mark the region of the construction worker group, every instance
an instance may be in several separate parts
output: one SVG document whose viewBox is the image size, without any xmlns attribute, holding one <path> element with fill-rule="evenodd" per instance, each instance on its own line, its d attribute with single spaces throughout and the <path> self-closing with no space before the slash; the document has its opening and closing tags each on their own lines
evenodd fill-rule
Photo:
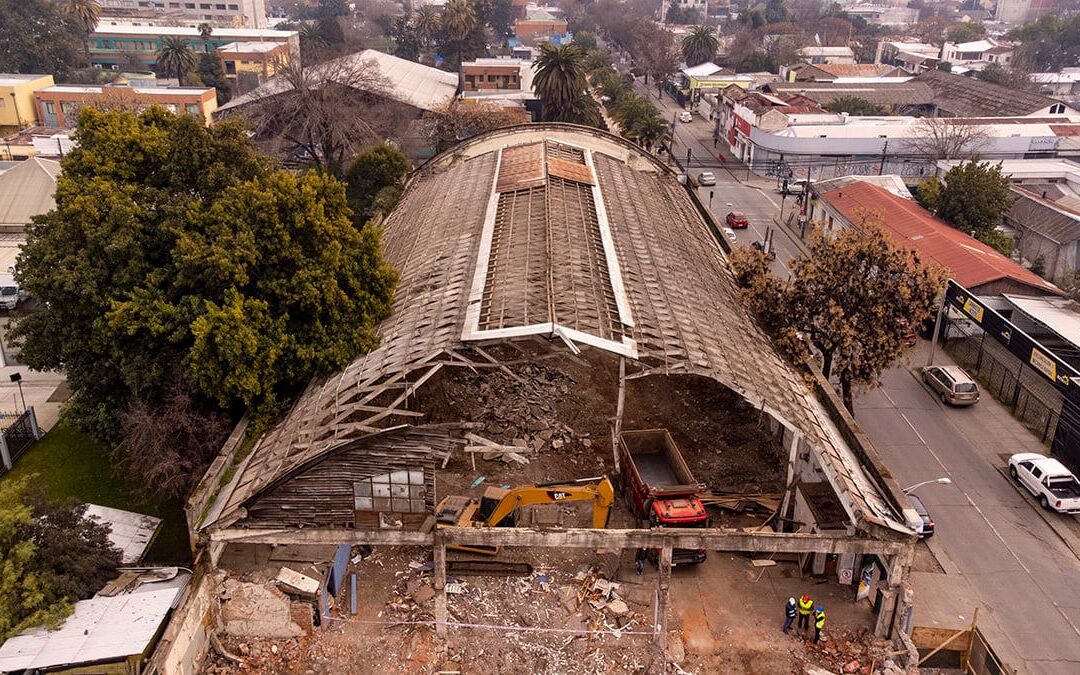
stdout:
<svg viewBox="0 0 1080 675">
<path fill-rule="evenodd" d="M 795 598 L 789 598 L 785 608 L 785 619 L 782 630 L 785 634 L 789 633 L 794 620 L 798 615 L 798 630 L 801 635 L 809 630 L 811 614 L 813 614 L 814 624 L 814 636 L 813 641 L 816 645 L 820 640 L 821 634 L 824 628 L 826 617 L 824 605 L 818 605 L 814 611 L 814 604 L 809 595 L 804 594 L 797 602 Z"/>
</svg>

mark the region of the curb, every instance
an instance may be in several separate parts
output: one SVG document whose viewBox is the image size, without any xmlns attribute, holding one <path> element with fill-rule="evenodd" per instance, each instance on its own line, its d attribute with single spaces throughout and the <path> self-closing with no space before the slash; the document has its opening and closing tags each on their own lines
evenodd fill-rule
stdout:
<svg viewBox="0 0 1080 675">
<path fill-rule="evenodd" d="M 1026 502 L 1031 504 L 1042 520 L 1047 523 L 1059 538 L 1078 560 L 1080 560 L 1080 542 L 1074 543 L 1075 537 L 1060 520 L 1051 516 L 1061 515 L 1072 517 L 1067 514 L 1058 514 L 1054 512 L 1048 512 L 1042 508 L 1022 486 L 1010 476 L 1006 467 L 995 464 L 994 468 L 1024 497 Z"/>
</svg>

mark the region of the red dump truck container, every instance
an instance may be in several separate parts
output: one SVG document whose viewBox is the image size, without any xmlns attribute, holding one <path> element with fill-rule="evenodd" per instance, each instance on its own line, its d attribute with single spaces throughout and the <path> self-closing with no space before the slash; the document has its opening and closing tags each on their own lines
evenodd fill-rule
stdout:
<svg viewBox="0 0 1080 675">
<path fill-rule="evenodd" d="M 708 526 L 708 517 L 703 503 L 696 495 L 705 488 L 694 479 L 678 447 L 667 430 L 663 429 L 622 431 L 619 436 L 620 456 L 625 491 L 630 509 L 638 518 L 648 523 L 648 527 L 666 527 L 689 528 Z M 675 549 L 673 553 L 673 564 L 696 564 L 705 560 L 705 549 Z"/>
</svg>

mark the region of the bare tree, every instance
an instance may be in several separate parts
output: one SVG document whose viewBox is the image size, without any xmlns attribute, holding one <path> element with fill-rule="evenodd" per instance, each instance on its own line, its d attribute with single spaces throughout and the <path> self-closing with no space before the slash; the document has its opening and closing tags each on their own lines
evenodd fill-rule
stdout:
<svg viewBox="0 0 1080 675">
<path fill-rule="evenodd" d="M 451 101 L 425 114 L 423 128 L 423 133 L 437 153 L 463 140 L 487 131 L 529 121 L 528 117 L 516 111 L 492 103 L 480 102 Z"/>
<path fill-rule="evenodd" d="M 287 162 L 305 163 L 340 177 L 349 160 L 369 145 L 396 135 L 410 119 L 403 106 L 389 98 L 391 87 L 374 59 L 366 59 L 354 54 L 309 67 L 294 61 L 280 69 L 276 77 L 237 100 L 233 110 L 248 120 L 257 141 L 271 153 L 284 157 Z"/>
<path fill-rule="evenodd" d="M 958 118 L 946 118 L 921 118 L 916 124 L 915 135 L 904 140 L 904 148 L 906 152 L 925 157 L 929 160 L 948 159 L 969 159 L 978 155 L 989 142 L 989 136 L 983 127 Z"/>
<path fill-rule="evenodd" d="M 229 419 L 219 413 L 203 411 L 196 406 L 189 393 L 183 386 L 173 385 L 161 403 L 153 403 L 137 398 L 121 410 L 118 419 L 124 436 L 114 452 L 118 471 L 134 479 L 131 484 L 141 486 L 146 495 L 165 499 L 183 497 L 189 494 L 220 449 L 230 427 Z"/>
</svg>

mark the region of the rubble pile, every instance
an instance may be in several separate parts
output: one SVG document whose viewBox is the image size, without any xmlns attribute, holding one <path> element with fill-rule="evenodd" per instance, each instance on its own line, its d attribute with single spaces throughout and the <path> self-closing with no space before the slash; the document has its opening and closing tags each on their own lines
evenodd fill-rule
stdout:
<svg viewBox="0 0 1080 675">
<path fill-rule="evenodd" d="M 828 631 L 827 640 L 815 645 L 811 644 L 807 646 L 807 660 L 831 672 L 844 675 L 868 675 L 875 673 L 887 672 L 886 665 L 889 660 L 890 646 L 888 642 L 876 639 L 868 630 L 853 631 L 849 630 Z"/>
<path fill-rule="evenodd" d="M 556 402 L 568 399 L 577 383 L 572 376 L 539 363 L 518 365 L 511 373 L 500 369 L 485 370 L 479 374 L 465 374 L 447 383 L 448 404 L 453 408 L 470 413 L 468 419 L 476 424 L 475 434 L 499 446 L 523 448 L 526 454 L 549 450 L 576 450 L 592 448 L 594 442 L 590 433 L 577 430 L 558 420 Z M 499 457 L 507 462 L 513 459 Z"/>
</svg>

